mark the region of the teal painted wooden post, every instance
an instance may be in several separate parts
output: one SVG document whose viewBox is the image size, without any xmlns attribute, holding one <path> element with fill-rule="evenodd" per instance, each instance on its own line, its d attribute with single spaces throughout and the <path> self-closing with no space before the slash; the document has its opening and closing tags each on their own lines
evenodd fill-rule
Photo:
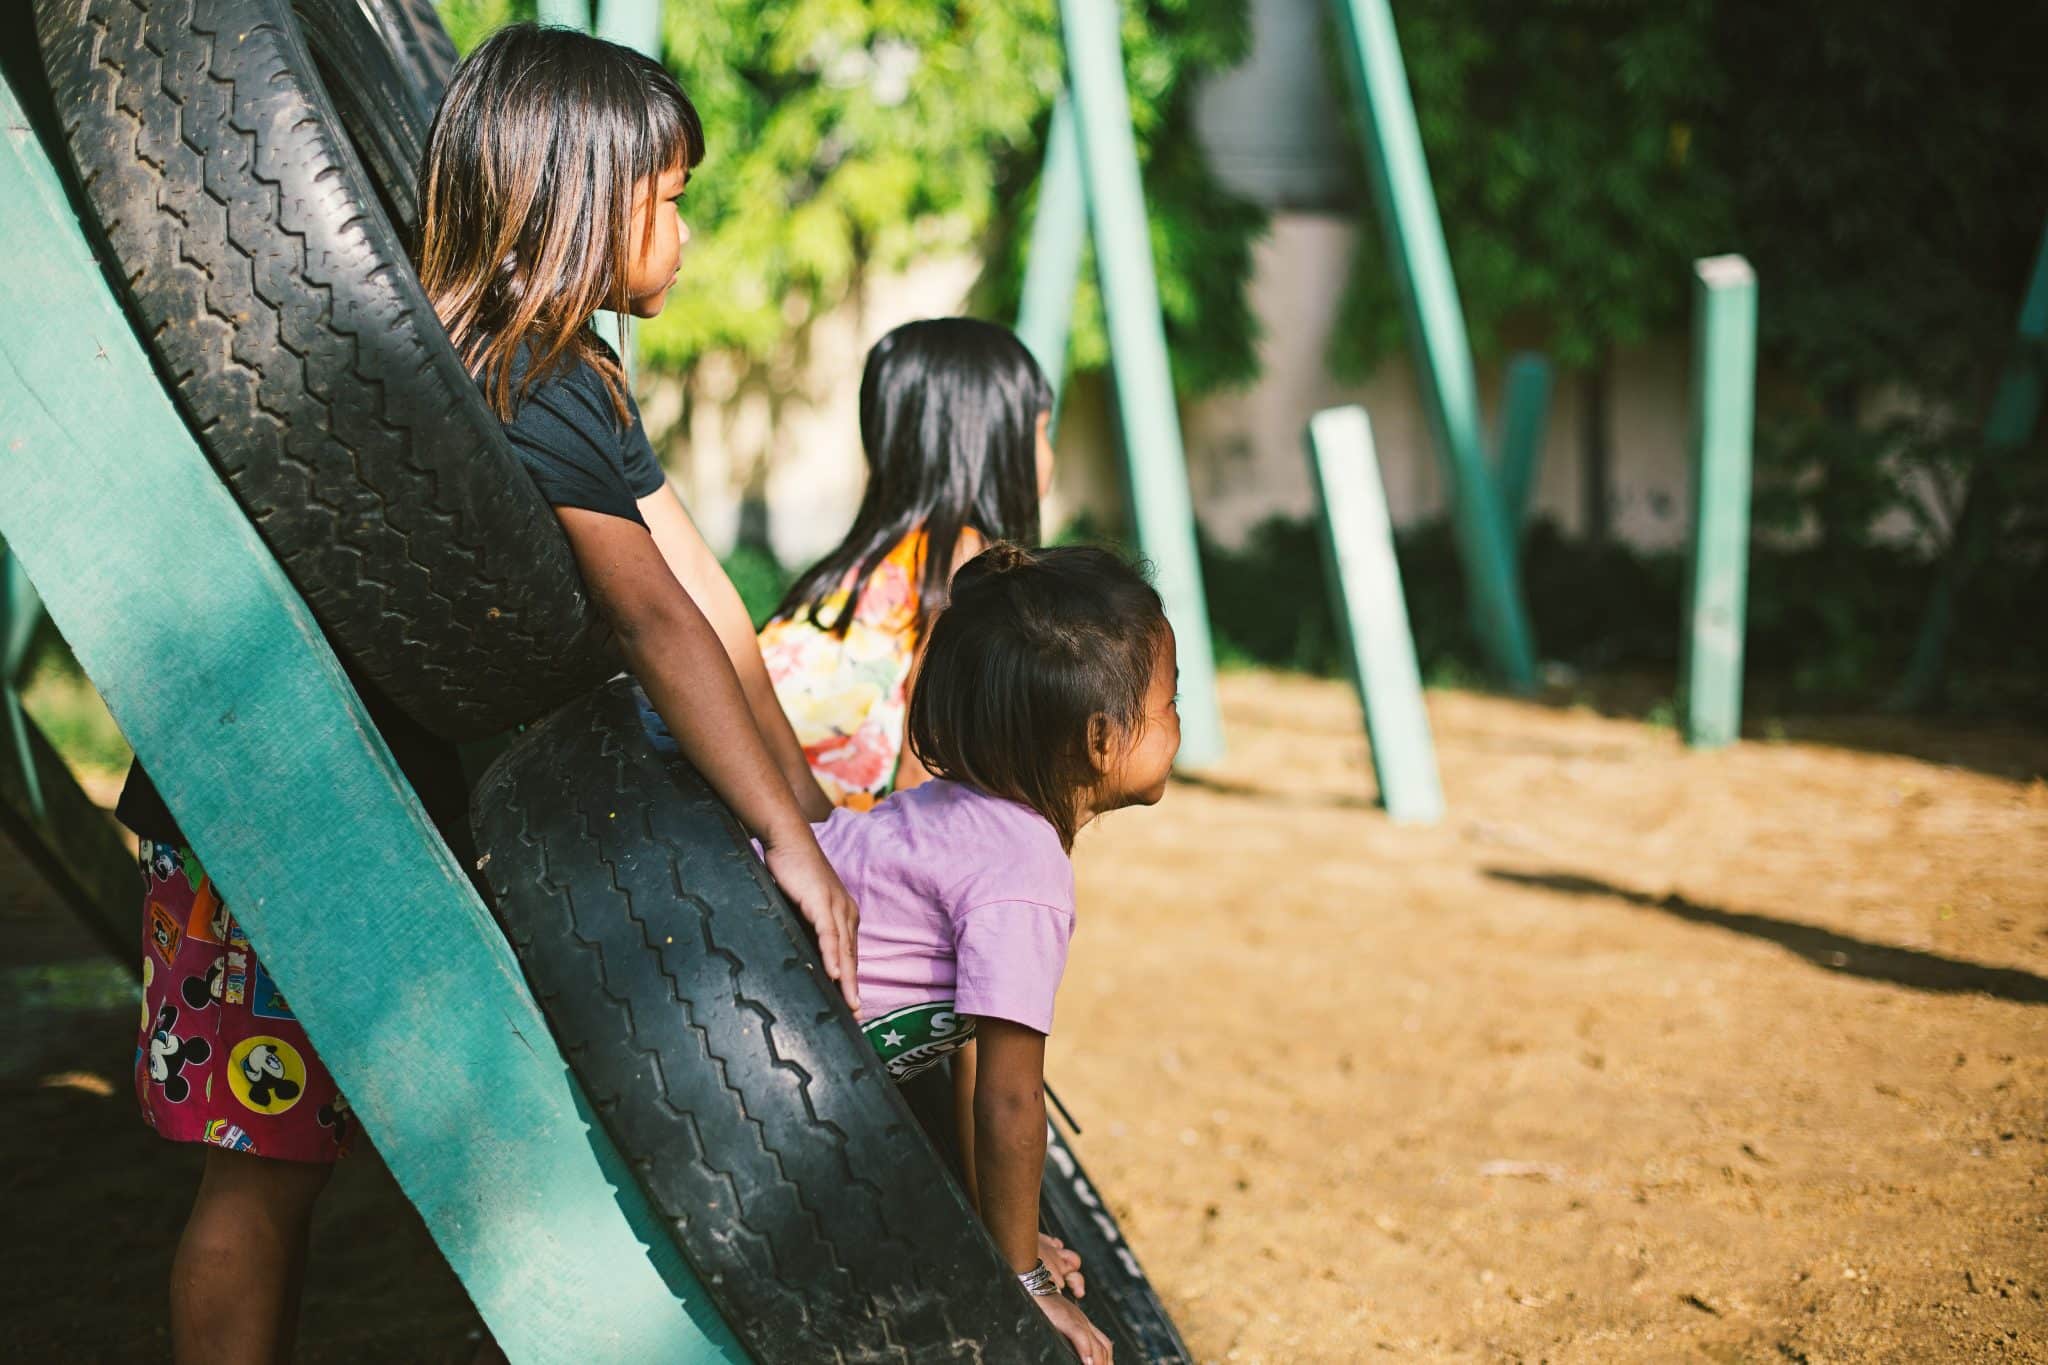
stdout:
<svg viewBox="0 0 2048 1365">
<path fill-rule="evenodd" d="M 1225 753 L 1213 655 L 1184 450 L 1169 365 L 1123 66 L 1119 6 L 1111 0 L 1060 0 L 1098 274 L 1104 298 L 1135 527 L 1177 636 L 1182 722 L 1181 766 L 1198 768 L 1219 762 Z"/>
<path fill-rule="evenodd" d="M 596 24 L 597 36 L 659 59 L 661 40 L 661 0 L 599 0 Z"/>
<path fill-rule="evenodd" d="M 40 773 L 29 740 L 30 724 L 20 702 L 19 687 L 26 667 L 28 650 L 41 615 L 41 601 L 12 551 L 0 546 L 0 722 L 15 769 L 20 773 L 26 807 L 39 818 L 44 814 L 44 800 Z"/>
<path fill-rule="evenodd" d="M 25 673 L 29 648 L 42 614 L 41 602 L 31 583 L 10 550 L 0 543 L 0 683 L 18 683 Z"/>
<path fill-rule="evenodd" d="M 1737 739 L 1740 728 L 1750 510 L 1757 292 L 1755 273 L 1741 256 L 1729 255 L 1696 261 L 1694 299 L 1693 453 L 1694 513 L 1681 678 L 1684 736 L 1693 747 L 1719 747 Z"/>
<path fill-rule="evenodd" d="M 1401 289 L 1417 375 L 1444 472 L 1471 603 L 1474 628 L 1495 672 L 1511 688 L 1525 692 L 1535 687 L 1534 649 L 1521 593 L 1514 546 L 1483 455 L 1476 390 L 1469 345 L 1388 0 L 1333 0 L 1341 30 L 1344 62 L 1364 119 L 1369 178 Z"/>
<path fill-rule="evenodd" d="M 1540 465 L 1553 383 L 1552 367 L 1543 355 L 1523 352 L 1510 362 L 1505 377 L 1499 447 L 1499 505 L 1512 545 L 1528 519 L 1528 509 Z"/>
<path fill-rule="evenodd" d="M 590 26 L 591 0 L 537 0 L 537 20 L 543 24 L 564 26 L 587 31 Z"/>
<path fill-rule="evenodd" d="M 1321 504 L 1320 528 L 1327 579 L 1365 719 L 1375 773 L 1384 807 L 1396 822 L 1432 824 L 1443 818 L 1444 802 L 1397 561 L 1392 528 L 1368 416 L 1361 407 L 1347 406 L 1318 412 L 1308 425 L 1306 445 Z"/>
<path fill-rule="evenodd" d="M 0 274 L 0 531 L 34 578 L 46 605 L 278 979 L 382 1154 L 508 1355 L 518 1362 L 603 1360 L 740 1361 L 744 1358 L 671 1242 L 644 1245 L 634 1229 L 658 1224 L 636 1187 L 612 1188 L 620 1159 L 578 1113 L 578 1094 L 504 940 L 422 812 L 305 608 L 190 438 L 105 285 L 53 170 L 10 88 L 0 88 L 0 221 L 11 257 L 35 266 Z"/>
<path fill-rule="evenodd" d="M 98 944 L 133 976 L 140 972 L 139 880 L 134 856 L 107 814 L 80 788 L 66 764 L 29 718 L 23 717 L 23 755 L 0 749 L 0 837 L 9 840 L 37 868 L 54 894 L 75 915 Z M 31 773 L 37 783 L 33 799 L 23 778 Z"/>
<path fill-rule="evenodd" d="M 65 763 L 43 737 L 21 703 L 20 688 L 26 676 L 30 644 L 43 613 L 40 599 L 14 552 L 0 544 L 0 713 L 4 713 L 4 742 L 0 742 L 0 831 L 36 866 L 59 899 L 76 914 L 97 941 L 132 973 L 138 971 L 139 927 L 136 918 L 137 876 L 132 856 L 102 810 L 82 791 Z"/>
<path fill-rule="evenodd" d="M 1070 98 L 1064 93 L 1056 99 L 1048 126 L 1047 143 L 1027 256 L 1017 333 L 1037 360 L 1054 390 L 1054 426 L 1064 385 L 1071 322 L 1087 233 L 1087 209 L 1078 136 Z"/>
<path fill-rule="evenodd" d="M 661 55 L 661 0 L 597 0 L 594 30 L 595 36 L 633 49 L 658 61 Z M 625 363 L 630 377 L 637 360 L 637 329 L 632 316 L 605 311 L 597 313 L 594 324 L 601 334 L 608 337 Z M 580 19 L 574 22 L 576 27 L 589 28 L 590 24 Z"/>
<path fill-rule="evenodd" d="M 2001 492 L 2007 463 L 2029 442 L 2040 416 L 2044 368 L 2048 368 L 2048 229 L 2044 229 L 2017 321 L 2016 344 L 2000 376 L 1983 429 L 1983 453 L 1972 475 L 1950 547 L 1939 569 L 1896 705 L 1916 711 L 1929 705 L 1939 696 L 1957 598 L 1988 552 L 2006 502 Z"/>
</svg>

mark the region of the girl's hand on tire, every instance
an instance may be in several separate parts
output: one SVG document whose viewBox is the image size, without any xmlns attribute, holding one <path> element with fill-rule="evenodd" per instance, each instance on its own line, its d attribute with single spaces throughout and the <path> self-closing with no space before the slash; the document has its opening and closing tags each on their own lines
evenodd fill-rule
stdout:
<svg viewBox="0 0 2048 1365">
<path fill-rule="evenodd" d="M 1035 1302 L 1048 1318 L 1052 1326 L 1072 1347 L 1079 1356 L 1083 1365 L 1111 1365 L 1113 1347 L 1109 1340 L 1094 1326 L 1071 1300 L 1057 1294 L 1033 1298 Z"/>
<path fill-rule="evenodd" d="M 763 842 L 766 869 L 815 933 L 826 974 L 838 983 L 849 1008 L 858 1013 L 860 1006 L 857 981 L 857 907 L 805 826 L 802 837 L 788 844 Z"/>
<path fill-rule="evenodd" d="M 1085 1282 L 1080 1272 L 1081 1258 L 1077 1252 L 1067 1248 L 1061 1239 L 1042 1232 L 1039 1235 L 1039 1256 L 1062 1289 L 1077 1299 L 1085 1297 Z"/>
</svg>

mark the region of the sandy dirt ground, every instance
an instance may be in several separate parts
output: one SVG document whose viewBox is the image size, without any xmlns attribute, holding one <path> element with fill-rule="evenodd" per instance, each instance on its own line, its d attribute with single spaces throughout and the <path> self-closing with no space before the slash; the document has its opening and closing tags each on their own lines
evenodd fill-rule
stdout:
<svg viewBox="0 0 2048 1365">
<path fill-rule="evenodd" d="M 1763 726 L 1766 736 L 1715 754 L 1688 754 L 1668 730 L 1579 709 L 1440 692 L 1429 698 L 1451 815 L 1436 829 L 1397 828 L 1376 809 L 1355 703 L 1340 685 L 1261 675 L 1225 678 L 1231 760 L 1204 781 L 1176 783 L 1161 808 L 1107 817 L 1080 841 L 1081 924 L 1049 1059 L 1049 1075 L 1086 1130 L 1077 1143 L 1203 1361 L 1340 1362 L 1383 1359 L 1808 1361 L 2048 1358 L 2048 780 L 2048 735 L 1853 721 Z M 16 947 L 0 989 L 0 1184 L 14 1232 L 0 1248 L 0 1358 L 30 1360 L 161 1359 L 164 1269 L 194 1182 L 192 1156 L 143 1134 L 125 1089 L 134 1013 L 119 979 L 0 857 L 0 925 Z M 464 1359 L 475 1316 L 373 1157 L 344 1164 L 319 1225 L 301 1361 Z"/>
</svg>

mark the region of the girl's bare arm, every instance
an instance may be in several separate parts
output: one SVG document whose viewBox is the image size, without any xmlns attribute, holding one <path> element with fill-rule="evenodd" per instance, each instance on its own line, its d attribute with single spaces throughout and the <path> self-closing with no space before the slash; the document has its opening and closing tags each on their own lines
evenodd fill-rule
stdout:
<svg viewBox="0 0 2048 1365">
<path fill-rule="evenodd" d="M 1046 1122 L 1043 1083 L 1044 1035 L 1019 1023 L 987 1016 L 976 1017 L 972 1150 L 979 1212 L 1001 1256 L 1019 1274 L 1034 1269 L 1044 1255 L 1038 1228 L 1039 1196 L 1046 1151 Z M 1087 1365 L 1111 1365 L 1111 1344 L 1067 1297 L 1054 1295 L 1033 1300 Z"/>
<path fill-rule="evenodd" d="M 850 1007 L 858 1009 L 855 965 L 857 910 L 817 845 L 806 815 L 762 739 L 725 649 L 701 610 L 670 569 L 648 530 L 623 518 L 572 508 L 556 508 L 588 588 L 616 633 L 630 669 L 677 740 L 683 754 L 763 847 L 768 869 L 816 933 L 827 974 L 839 983 Z"/>
<path fill-rule="evenodd" d="M 1045 1158 L 1045 1105 L 1042 1084 L 1045 1035 L 1011 1021 L 985 1016 L 976 1019 L 976 1058 L 974 1070 L 972 1157 L 979 1211 L 999 1251 L 1017 1273 L 1030 1270 L 1039 1260 L 1037 1240 L 1040 1186 Z"/>
<path fill-rule="evenodd" d="M 761 655 L 757 636 L 742 599 L 673 490 L 666 485 L 636 503 L 663 560 L 708 621 L 728 657 L 758 731 L 809 820 L 821 821 L 831 814 L 831 804 L 818 785 L 773 688 Z"/>
</svg>

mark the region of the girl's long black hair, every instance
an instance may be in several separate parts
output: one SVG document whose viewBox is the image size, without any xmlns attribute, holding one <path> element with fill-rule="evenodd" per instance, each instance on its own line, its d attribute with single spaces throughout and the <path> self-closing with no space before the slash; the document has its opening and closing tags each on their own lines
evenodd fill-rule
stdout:
<svg viewBox="0 0 2048 1365">
<path fill-rule="evenodd" d="M 582 359 L 603 378 L 621 426 L 630 418 L 627 384 L 621 365 L 586 324 L 596 309 L 628 310 L 626 263 L 668 204 L 650 199 L 638 223 L 631 211 L 635 185 L 677 166 L 689 173 L 706 155 L 702 124 L 688 97 L 660 63 L 628 48 L 566 29 L 523 23 L 500 28 L 457 66 L 432 122 L 420 178 L 422 213 L 417 268 L 426 295 L 497 416 L 509 422 L 527 392 L 566 360 Z"/>
<path fill-rule="evenodd" d="M 822 628 L 842 635 L 851 622 L 861 587 L 897 544 L 920 526 L 928 533 L 919 590 L 920 629 L 945 602 L 953 552 L 962 531 L 971 528 L 986 539 L 1035 544 L 1039 535 L 1036 451 L 1037 418 L 1052 407 L 1051 386 L 1029 351 L 1008 328 L 965 317 L 907 323 L 884 336 L 868 354 L 860 391 L 861 434 L 870 472 L 863 499 L 846 538 L 793 585 L 775 614 L 782 620 L 805 616 Z M 835 621 L 822 619 L 823 604 L 851 571 L 855 571 L 854 588 Z"/>
</svg>

